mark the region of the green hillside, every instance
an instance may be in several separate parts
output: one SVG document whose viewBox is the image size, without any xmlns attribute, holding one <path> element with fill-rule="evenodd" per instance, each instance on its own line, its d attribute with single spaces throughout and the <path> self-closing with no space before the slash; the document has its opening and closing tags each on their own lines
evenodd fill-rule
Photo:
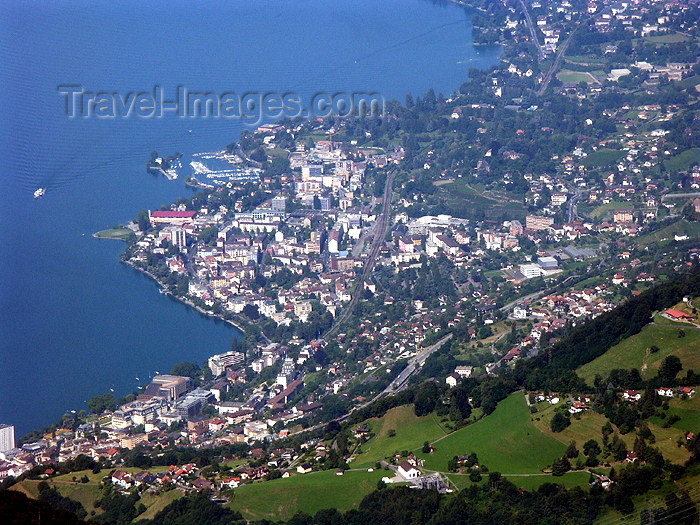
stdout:
<svg viewBox="0 0 700 525">
<path fill-rule="evenodd" d="M 690 222 L 684 219 L 680 219 L 658 230 L 644 234 L 637 239 L 637 243 L 641 246 L 648 245 L 664 241 L 673 240 L 675 235 L 686 235 L 690 238 L 695 238 L 700 237 L 700 222 Z M 683 201 L 678 199 L 677 204 L 682 205 Z"/>
<path fill-rule="evenodd" d="M 520 487 L 534 489 L 546 482 L 554 482 L 569 486 L 585 486 L 588 482 L 588 473 L 572 472 L 556 479 L 541 471 L 562 454 L 570 440 L 568 432 L 566 440 L 552 434 L 547 424 L 541 430 L 533 424 L 531 415 L 523 394 L 515 393 L 502 402 L 493 414 L 446 436 L 433 415 L 421 417 L 415 416 L 412 405 L 394 408 L 381 418 L 370 419 L 365 423 L 377 435 L 361 447 L 362 451 L 350 465 L 354 467 L 365 467 L 374 465 L 377 461 L 390 458 L 401 451 L 411 451 L 424 458 L 426 470 L 444 472 L 459 489 L 473 485 L 466 474 L 447 473 L 447 463 L 453 456 L 476 452 L 480 462 L 493 471 L 499 471 Z M 596 414 L 592 425 L 587 425 L 579 431 L 586 437 L 581 442 L 600 434 L 600 427 L 606 419 Z M 423 454 L 420 449 L 426 440 L 434 444 L 435 450 L 434 454 Z M 392 438 L 390 430 L 395 432 Z"/>
<path fill-rule="evenodd" d="M 88 513 L 94 512 L 97 516 L 104 511 L 100 508 L 93 505 L 102 495 L 100 483 L 105 476 L 109 475 L 110 470 L 103 470 L 95 475 L 90 469 L 57 476 L 47 480 L 50 485 L 59 491 L 62 496 L 71 498 L 81 503 Z M 139 502 L 144 504 L 147 510 L 139 518 L 151 518 L 173 501 L 183 496 L 184 492 L 179 488 L 156 495 L 149 493 L 143 493 Z M 38 484 L 41 480 L 25 480 L 10 488 L 24 493 L 30 497 L 35 498 L 39 496 Z M 135 474 L 143 469 L 130 466 L 122 469 Z M 148 471 L 155 472 L 166 471 L 167 467 L 152 467 Z M 89 480 L 87 483 L 75 482 L 73 478 L 80 480 L 83 476 L 87 476 Z"/>
<path fill-rule="evenodd" d="M 514 393 L 499 404 L 496 410 L 490 415 L 439 440 L 434 442 L 435 450 L 432 454 L 417 453 L 425 459 L 425 469 L 447 471 L 447 462 L 456 455 L 463 455 L 476 451 L 480 463 L 485 465 L 492 471 L 498 471 L 504 474 L 537 474 L 565 452 L 566 446 L 552 437 L 542 433 L 533 425 L 525 398 L 522 393 Z"/>
<path fill-rule="evenodd" d="M 235 489 L 235 496 L 229 507 L 241 512 L 246 519 L 251 520 L 269 519 L 274 520 L 287 520 L 300 511 L 313 515 L 319 510 L 331 507 L 344 511 L 357 506 L 363 497 L 376 489 L 378 481 L 391 473 L 381 470 L 370 472 L 364 469 L 346 471 L 343 476 L 337 476 L 335 470 L 315 472 L 262 483 L 255 483 Z"/>
<path fill-rule="evenodd" d="M 537 474 L 533 475 L 529 474 L 505 476 L 507 479 L 518 487 L 528 490 L 537 490 L 543 483 L 556 483 L 564 486 L 568 488 L 579 487 L 588 487 L 590 476 L 588 472 L 581 471 L 579 472 L 568 472 L 562 476 L 558 477 L 554 477 L 548 474 Z"/>
<path fill-rule="evenodd" d="M 679 357 L 685 369 L 700 370 L 700 329 L 690 326 L 672 322 L 657 316 L 655 322 L 644 327 L 641 332 L 621 342 L 594 360 L 578 368 L 577 372 L 588 384 L 592 384 L 596 373 L 604 377 L 613 369 L 622 368 L 626 369 L 635 368 L 639 369 L 643 378 L 647 379 L 655 375 L 663 359 L 672 354 Z M 653 354 L 648 350 L 653 346 L 657 346 L 660 350 Z M 685 337 L 678 337 L 680 329 L 684 329 Z"/>
<path fill-rule="evenodd" d="M 687 430 L 700 430 L 700 413 L 694 411 L 700 408 L 695 399 L 684 401 L 675 399 L 670 401 L 671 407 L 666 416 L 676 415 L 683 418 L 670 428 L 663 428 L 664 420 L 656 416 L 649 419 L 648 425 L 655 437 L 655 447 L 659 448 L 664 457 L 674 463 L 682 464 L 690 458 L 687 449 L 678 447 L 677 443 Z M 533 423 L 542 432 L 567 445 L 572 441 L 576 442 L 580 451 L 583 444 L 590 439 L 596 440 L 602 449 L 602 439 L 601 428 L 608 420 L 604 415 L 591 411 L 587 411 L 576 417 L 571 418 L 571 424 L 559 433 L 552 432 L 550 423 L 556 407 L 550 405 L 533 415 Z M 631 447 L 635 437 L 623 436 L 627 443 Z M 676 402 L 680 408 L 675 410 Z M 613 425 L 614 430 L 620 431 Z"/>
<path fill-rule="evenodd" d="M 676 170 L 680 171 L 687 170 L 694 164 L 700 163 L 700 148 L 692 148 L 684 151 L 677 155 L 676 155 L 665 161 L 665 165 L 667 169 L 676 171 Z"/>
<path fill-rule="evenodd" d="M 671 429 L 676 429 L 683 432 L 692 431 L 695 433 L 700 433 L 700 396 L 698 394 L 688 399 L 682 399 L 676 398 L 669 400 L 669 409 L 667 412 L 667 419 L 675 415 L 680 419 L 671 425 Z M 664 420 L 656 416 L 651 416 L 650 421 L 658 425 L 663 425 Z"/>
<path fill-rule="evenodd" d="M 398 452 L 406 450 L 410 451 L 422 446 L 425 441 L 434 441 L 445 434 L 438 424 L 433 415 L 419 417 L 414 414 L 414 405 L 406 405 L 391 409 L 382 418 L 374 418 L 364 422 L 376 436 L 361 446 L 361 451 L 351 463 L 353 468 L 374 466 L 377 461 L 384 460 Z"/>
</svg>

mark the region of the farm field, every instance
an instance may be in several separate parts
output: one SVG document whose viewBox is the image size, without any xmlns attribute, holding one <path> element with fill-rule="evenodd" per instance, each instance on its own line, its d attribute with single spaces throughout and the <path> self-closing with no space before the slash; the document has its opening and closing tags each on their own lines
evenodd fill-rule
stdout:
<svg viewBox="0 0 700 525">
<path fill-rule="evenodd" d="M 566 446 L 572 441 L 576 441 L 579 450 L 581 450 L 583 444 L 590 439 L 595 439 L 602 446 L 602 438 L 601 429 L 607 420 L 604 415 L 591 411 L 586 411 L 580 414 L 579 418 L 572 417 L 570 425 L 560 432 L 552 432 L 550 424 L 556 408 L 553 404 L 548 407 L 532 415 L 533 419 L 533 424 L 543 433 L 549 435 Z"/>
<path fill-rule="evenodd" d="M 649 422 L 649 427 L 655 437 L 656 441 L 654 445 L 663 454 L 664 458 L 678 464 L 682 464 L 689 459 L 690 455 L 687 449 L 679 447 L 677 443 L 679 438 L 683 437 L 686 432 L 673 427 L 669 428 L 665 428 L 654 423 L 653 417 Z M 631 442 L 635 437 L 631 436 L 627 441 Z M 628 443 L 628 446 L 632 447 L 632 443 Z"/>
<path fill-rule="evenodd" d="M 455 181 L 447 184 L 441 185 L 438 190 L 450 207 L 462 209 L 481 210 L 487 218 L 498 218 L 507 212 L 525 217 L 526 211 L 522 202 L 508 198 L 507 196 L 486 194 L 480 194 L 477 189 L 468 185 L 465 179 L 456 179 Z"/>
<path fill-rule="evenodd" d="M 618 210 L 629 209 L 633 209 L 633 204 L 626 202 L 612 202 L 598 206 L 590 212 L 590 216 L 594 218 L 602 218 L 606 216 L 612 216 L 614 211 Z"/>
<path fill-rule="evenodd" d="M 700 162 L 700 148 L 693 148 L 683 151 L 683 152 L 664 161 L 664 163 L 667 169 L 675 171 L 685 171 L 692 165 Z"/>
<path fill-rule="evenodd" d="M 695 238 L 700 237 L 700 224 L 696 222 L 691 223 L 683 219 L 671 224 L 657 231 L 648 233 L 643 235 L 638 238 L 638 245 L 644 245 L 669 240 L 673 241 L 675 235 L 688 235 L 689 238 Z M 678 202 L 682 202 L 680 198 Z"/>
<path fill-rule="evenodd" d="M 543 432 L 550 435 L 567 446 L 571 441 L 575 441 L 580 452 L 584 443 L 590 439 L 595 439 L 602 448 L 602 438 L 601 429 L 607 420 L 603 415 L 590 411 L 583 412 L 578 418 L 572 416 L 570 426 L 557 433 L 551 432 L 550 421 L 554 414 L 554 406 L 551 406 L 534 415 L 534 425 Z M 654 446 L 658 448 L 666 459 L 676 463 L 683 463 L 690 457 L 686 449 L 677 447 L 677 440 L 683 433 L 678 430 L 695 421 L 700 421 L 698 417 L 694 417 L 677 423 L 681 426 L 668 429 L 662 428 L 663 420 L 653 416 L 649 421 L 649 425 L 656 439 Z M 632 447 L 634 437 L 622 435 L 628 446 Z"/>
<path fill-rule="evenodd" d="M 343 476 L 337 476 L 335 470 L 315 472 L 262 483 L 255 483 L 235 489 L 235 497 L 229 505 L 232 509 L 239 510 L 247 520 L 287 520 L 300 511 L 313 515 L 319 510 L 333 506 L 343 512 L 358 505 L 363 497 L 376 489 L 378 481 L 384 476 L 392 474 L 381 469 L 370 473 L 364 469 L 346 471 Z"/>
<path fill-rule="evenodd" d="M 558 79 L 562 82 L 566 84 L 577 84 L 581 82 L 589 83 L 599 83 L 594 76 L 587 72 L 568 70 L 564 69 L 556 75 Z"/>
<path fill-rule="evenodd" d="M 527 490 L 537 490 L 543 483 L 551 483 L 563 485 L 567 488 L 577 487 L 575 486 L 586 488 L 589 484 L 590 474 L 587 472 L 568 472 L 561 476 L 553 476 L 550 474 L 528 474 L 503 476 L 519 488 Z M 488 473 L 483 474 L 482 481 L 475 483 L 470 481 L 468 474 L 461 474 L 449 473 L 448 476 L 450 480 L 459 490 L 463 490 L 471 486 L 486 483 L 488 478 Z"/>
<path fill-rule="evenodd" d="M 643 39 L 646 41 L 659 44 L 672 44 L 689 41 L 692 38 L 688 36 L 680 33 L 673 33 L 669 34 L 652 36 L 648 36 Z"/>
<path fill-rule="evenodd" d="M 588 487 L 590 475 L 588 472 L 569 472 L 561 476 L 552 476 L 547 474 L 518 476 L 506 476 L 507 479 L 518 487 L 528 490 L 537 490 L 543 483 L 554 483 L 563 485 L 567 488 L 578 487 Z"/>
<path fill-rule="evenodd" d="M 625 155 L 624 151 L 602 148 L 590 154 L 586 158 L 582 159 L 582 164 L 588 167 L 600 167 L 612 165 L 619 159 Z"/>
<path fill-rule="evenodd" d="M 682 431 L 691 431 L 695 433 L 700 432 L 700 397 L 696 392 L 696 395 L 688 399 L 674 398 L 668 401 L 669 405 L 669 410 L 665 412 L 667 418 L 675 415 L 679 417 L 679 421 L 672 424 L 671 427 Z M 649 420 L 658 425 L 663 425 L 665 420 L 653 415 Z"/>
<path fill-rule="evenodd" d="M 550 436 L 543 434 L 532 424 L 527 403 L 522 393 L 514 393 L 499 404 L 496 410 L 488 416 L 441 439 L 434 442 L 435 450 L 433 454 L 415 453 L 425 459 L 425 469 L 447 472 L 447 462 L 456 455 L 463 455 L 474 451 L 477 455 L 480 463 L 486 465 L 490 471 L 497 471 L 506 474 L 532 474 L 539 473 L 555 459 L 564 453 L 566 446 Z"/>
<path fill-rule="evenodd" d="M 425 441 L 434 441 L 445 434 L 432 415 L 416 417 L 413 405 L 406 405 L 391 409 L 381 418 L 374 418 L 365 422 L 375 436 L 362 446 L 362 451 L 350 465 L 354 468 L 374 466 L 377 461 L 383 460 L 397 452 L 405 450 L 410 451 L 422 446 Z M 390 430 L 395 431 L 395 435 L 391 436 Z"/>
<path fill-rule="evenodd" d="M 677 82 L 682 88 L 686 89 L 693 88 L 697 90 L 700 85 L 700 75 L 694 75 L 686 78 L 679 82 Z"/>
<path fill-rule="evenodd" d="M 85 484 L 66 481 L 55 483 L 49 482 L 49 484 L 60 492 L 62 496 L 71 498 L 81 503 L 88 513 L 94 511 L 98 515 L 102 512 L 101 509 L 94 507 L 94 502 L 102 495 L 98 483 L 92 482 Z M 25 480 L 10 488 L 10 490 L 16 490 L 24 493 L 28 496 L 34 498 L 38 498 L 39 494 L 38 486 L 41 480 Z"/>
<path fill-rule="evenodd" d="M 565 63 L 578 64 L 601 65 L 605 64 L 605 60 L 598 56 L 592 55 L 581 55 L 569 56 L 567 55 L 565 59 Z"/>
<path fill-rule="evenodd" d="M 152 519 L 159 512 L 165 508 L 169 504 L 185 495 L 184 491 L 178 489 L 174 489 L 157 496 L 147 492 L 142 494 L 140 501 L 148 508 L 145 512 L 138 516 L 138 519 Z"/>
<path fill-rule="evenodd" d="M 97 474 L 90 470 L 80 471 L 54 477 L 46 480 L 50 486 L 57 489 L 62 495 L 80 502 L 88 513 L 95 511 L 96 515 L 102 514 L 102 509 L 94 507 L 95 501 L 101 497 L 101 489 L 99 484 L 102 479 L 110 474 L 110 470 L 106 469 Z M 147 508 L 146 512 L 139 517 L 152 518 L 159 511 L 176 499 L 183 496 L 184 492 L 180 490 L 173 490 L 158 496 L 145 492 L 140 500 Z M 25 480 L 10 488 L 22 492 L 33 498 L 37 498 L 39 494 L 38 486 L 41 480 Z M 144 469 L 132 467 L 126 467 L 124 469 L 134 474 Z M 165 470 L 169 467 L 152 467 L 149 471 L 154 473 Z M 83 476 L 87 476 L 89 480 L 87 483 L 73 482 L 73 476 L 79 481 Z"/>
</svg>

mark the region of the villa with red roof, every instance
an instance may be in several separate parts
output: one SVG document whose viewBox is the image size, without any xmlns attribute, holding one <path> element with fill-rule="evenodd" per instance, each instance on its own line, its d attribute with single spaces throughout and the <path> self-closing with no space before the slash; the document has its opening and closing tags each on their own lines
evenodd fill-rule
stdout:
<svg viewBox="0 0 700 525">
<path fill-rule="evenodd" d="M 682 311 L 675 309 L 668 309 L 665 313 L 669 316 L 675 320 L 692 320 L 693 318 L 692 316 Z"/>
</svg>

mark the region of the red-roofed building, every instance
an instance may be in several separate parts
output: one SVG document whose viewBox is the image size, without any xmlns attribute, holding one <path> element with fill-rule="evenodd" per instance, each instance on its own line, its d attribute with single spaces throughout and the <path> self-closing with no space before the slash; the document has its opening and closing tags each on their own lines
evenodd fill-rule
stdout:
<svg viewBox="0 0 700 525">
<path fill-rule="evenodd" d="M 631 390 L 626 390 L 624 391 L 623 392 L 623 399 L 630 401 L 638 401 L 641 399 L 641 395 L 639 392 Z"/>
<path fill-rule="evenodd" d="M 517 348 L 513 348 L 503 357 L 503 361 L 508 362 L 510 362 L 516 359 L 520 356 L 520 350 Z"/>
<path fill-rule="evenodd" d="M 693 318 L 692 316 L 682 311 L 674 309 L 668 309 L 665 313 L 669 316 L 676 320 L 692 320 Z"/>
<path fill-rule="evenodd" d="M 123 488 L 126 489 L 130 488 L 133 483 L 130 473 L 124 470 L 115 470 L 111 478 L 113 484 L 118 485 Z"/>
<path fill-rule="evenodd" d="M 183 211 L 161 210 L 156 210 L 158 211 L 149 212 L 149 217 L 152 224 L 154 226 L 158 224 L 173 224 L 182 225 L 192 223 L 196 214 L 196 211 Z"/>
<path fill-rule="evenodd" d="M 266 406 L 273 408 L 283 408 L 290 398 L 297 394 L 303 386 L 303 380 L 295 380 L 284 390 L 279 394 L 271 399 L 267 402 Z"/>
<path fill-rule="evenodd" d="M 239 486 L 241 479 L 240 477 L 231 477 L 227 478 L 222 479 L 222 486 L 225 486 L 231 488 L 235 488 Z"/>
</svg>

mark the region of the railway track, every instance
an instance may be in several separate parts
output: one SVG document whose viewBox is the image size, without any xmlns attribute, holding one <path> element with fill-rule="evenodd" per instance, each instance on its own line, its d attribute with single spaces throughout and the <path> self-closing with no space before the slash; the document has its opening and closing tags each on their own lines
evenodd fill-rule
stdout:
<svg viewBox="0 0 700 525">
<path fill-rule="evenodd" d="M 379 221 L 375 227 L 374 237 L 364 269 L 354 291 L 350 302 L 333 325 L 322 337 L 327 338 L 336 333 L 340 326 L 348 320 L 352 313 L 362 293 L 363 284 L 371 274 L 384 241 L 387 230 L 390 223 L 391 199 L 392 185 L 396 172 L 392 171 L 388 176 L 385 184 L 383 209 Z"/>
</svg>

